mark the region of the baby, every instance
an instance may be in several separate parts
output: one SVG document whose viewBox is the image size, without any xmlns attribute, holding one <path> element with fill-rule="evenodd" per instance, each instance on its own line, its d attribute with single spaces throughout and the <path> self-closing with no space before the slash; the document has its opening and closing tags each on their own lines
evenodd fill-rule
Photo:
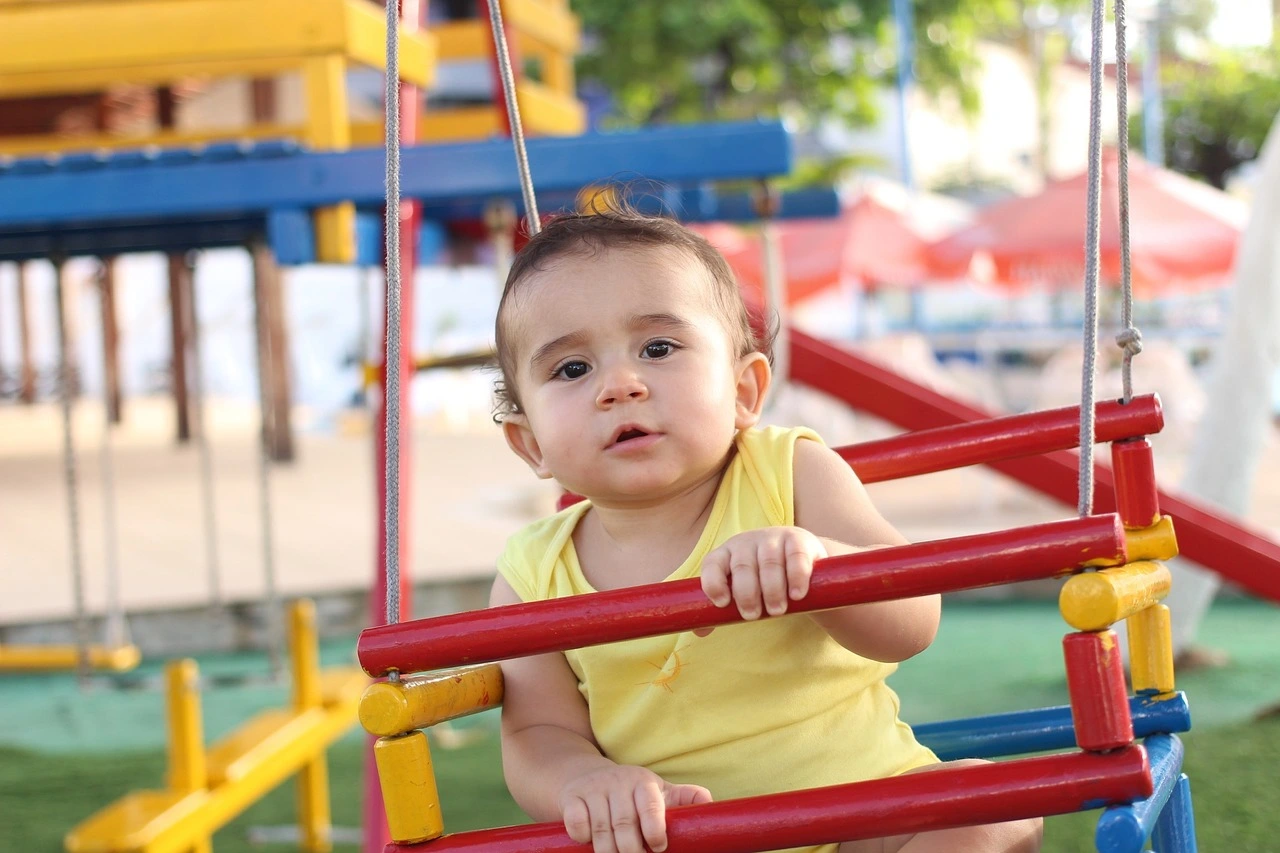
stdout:
<svg viewBox="0 0 1280 853">
<path fill-rule="evenodd" d="M 635 853 L 666 848 L 665 812 L 668 807 L 871 779 L 939 767 L 938 760 L 897 717 L 898 701 L 884 678 L 933 642 L 941 603 L 933 596 L 787 616 L 789 602 L 805 598 L 815 559 L 906 541 L 876 510 L 848 465 L 807 429 L 756 428 L 770 383 L 770 343 L 755 331 L 727 263 L 708 242 L 676 222 L 621 212 L 556 218 L 519 253 L 510 271 L 498 311 L 499 417 L 508 445 L 538 474 L 587 499 L 512 536 L 499 564 L 490 604 L 502 605 L 700 576 L 703 590 L 716 607 L 737 607 L 743 624 L 506 661 L 502 733 L 505 777 L 516 802 L 537 821 L 562 820 L 569 835 L 600 853 Z M 1021 852 L 1040 847 L 1041 820 L 1029 820 L 806 848 L 815 853 Z"/>
</svg>

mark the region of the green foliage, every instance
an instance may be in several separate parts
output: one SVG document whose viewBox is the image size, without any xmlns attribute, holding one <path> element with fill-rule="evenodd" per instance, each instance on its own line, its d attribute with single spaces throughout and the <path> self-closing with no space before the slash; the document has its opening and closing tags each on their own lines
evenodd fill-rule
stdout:
<svg viewBox="0 0 1280 853">
<path fill-rule="evenodd" d="M 1216 187 L 1224 188 L 1228 174 L 1241 164 L 1255 158 L 1280 109 L 1280 51 L 1271 48 L 1220 52 L 1209 63 L 1172 65 L 1164 68 L 1165 160 L 1173 169 L 1201 178 Z M 1131 120 L 1131 138 L 1135 147 L 1143 144 L 1143 117 L 1139 112 Z"/>
<path fill-rule="evenodd" d="M 587 50 L 578 60 L 580 79 L 600 82 L 615 98 L 615 122 L 630 125 L 654 122 L 781 117 L 803 130 L 819 117 L 834 116 L 854 125 L 866 125 L 876 119 L 875 94 L 879 87 L 893 82 L 897 72 L 897 49 L 891 0 L 698 0 L 646 0 L 640 3 L 611 0 L 572 0 L 588 35 Z M 973 77 L 977 69 L 976 43 L 981 34 L 1018 28 L 1021 4 L 1015 0 L 914 0 L 916 80 L 927 93 L 955 95 L 965 110 L 978 107 Z M 1080 0 L 1059 0 L 1058 5 L 1075 6 Z"/>
</svg>

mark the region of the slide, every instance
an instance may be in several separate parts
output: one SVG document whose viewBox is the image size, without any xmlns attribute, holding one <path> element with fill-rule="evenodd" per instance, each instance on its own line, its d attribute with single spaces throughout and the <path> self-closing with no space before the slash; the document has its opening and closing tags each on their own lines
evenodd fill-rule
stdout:
<svg viewBox="0 0 1280 853">
<path fill-rule="evenodd" d="M 790 335 L 790 379 L 838 399 L 855 408 L 908 430 L 928 429 L 987 419 L 995 414 L 922 386 L 877 363 L 792 329 Z M 1210 506 L 1162 489 L 1159 496 L 1162 512 L 1173 517 L 1181 554 L 1250 592 L 1275 603 L 1280 603 L 1280 544 L 1259 531 L 1247 527 Z M 1071 507 L 1077 503 L 1077 454 L 1061 451 L 1043 455 L 992 463 L 994 470 Z M 1114 512 L 1113 480 L 1109 466 L 1095 462 L 1095 511 Z"/>
</svg>

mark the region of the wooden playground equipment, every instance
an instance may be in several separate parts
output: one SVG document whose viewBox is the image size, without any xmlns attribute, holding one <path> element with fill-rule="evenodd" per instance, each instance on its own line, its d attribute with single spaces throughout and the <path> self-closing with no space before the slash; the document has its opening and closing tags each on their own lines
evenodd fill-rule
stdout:
<svg viewBox="0 0 1280 853">
<path fill-rule="evenodd" d="M 195 662 L 186 658 L 168 663 L 165 675 L 166 714 L 168 723 L 168 769 L 166 789 L 132 792 L 81 822 L 67 833 L 64 842 L 68 853 L 177 853 L 210 851 L 212 834 L 289 777 L 297 776 L 300 849 L 307 851 L 331 850 L 328 776 L 325 754 L 328 747 L 352 728 L 359 698 L 368 681 L 361 671 L 350 667 L 321 669 L 319 665 L 314 604 L 300 599 L 290 607 L 289 634 L 292 695 L 289 707 L 264 711 L 206 749 L 202 732 L 199 675 Z"/>
<path fill-rule="evenodd" d="M 1175 733 L 1190 727 L 1184 697 L 1175 690 L 1167 608 L 1159 603 L 1170 587 L 1163 563 L 1178 553 L 1170 518 L 1160 516 L 1148 434 L 1159 431 L 1163 419 L 1155 397 L 1099 408 L 1099 435 L 1111 436 L 1119 513 L 836 557 L 816 565 L 809 594 L 789 609 L 804 611 L 1071 575 L 1061 590 L 1060 609 L 1073 631 L 1063 641 L 1071 705 L 918 727 L 917 735 L 944 759 L 1003 755 L 1076 746 L 1078 751 L 799 792 L 671 809 L 668 816 L 669 848 L 674 853 L 749 851 L 849 840 L 1107 807 L 1098 827 L 1099 850 L 1139 852 L 1154 832 L 1159 850 L 1193 851 L 1194 833 L 1188 783 L 1181 769 L 1182 747 Z M 424 727 L 501 704 L 501 671 L 493 661 L 739 621 L 736 610 L 714 608 L 693 579 L 367 628 L 359 643 L 360 662 L 371 676 L 441 670 L 425 677 L 380 682 L 369 687 L 360 703 L 360 722 L 379 739 L 375 751 L 392 837 L 391 851 L 553 851 L 579 849 L 556 823 L 445 835 Z M 1003 418 L 957 427 L 927 430 L 839 450 L 862 478 L 875 481 L 1071 448 L 1078 408 Z M 1126 622 L 1132 650 L 1133 698 L 1128 695 L 1113 624 Z"/>
</svg>

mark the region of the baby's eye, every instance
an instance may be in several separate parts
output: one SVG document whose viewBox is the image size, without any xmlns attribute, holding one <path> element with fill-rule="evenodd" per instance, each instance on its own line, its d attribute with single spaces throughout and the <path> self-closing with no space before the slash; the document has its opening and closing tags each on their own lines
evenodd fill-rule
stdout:
<svg viewBox="0 0 1280 853">
<path fill-rule="evenodd" d="M 579 378 L 587 374 L 590 370 L 589 365 L 582 361 L 570 361 L 559 366 L 553 373 L 553 377 L 571 380 Z"/>
<path fill-rule="evenodd" d="M 643 351 L 643 357 L 651 359 L 661 359 L 669 356 L 678 348 L 673 342 L 664 340 L 656 340 L 645 344 Z"/>
</svg>

